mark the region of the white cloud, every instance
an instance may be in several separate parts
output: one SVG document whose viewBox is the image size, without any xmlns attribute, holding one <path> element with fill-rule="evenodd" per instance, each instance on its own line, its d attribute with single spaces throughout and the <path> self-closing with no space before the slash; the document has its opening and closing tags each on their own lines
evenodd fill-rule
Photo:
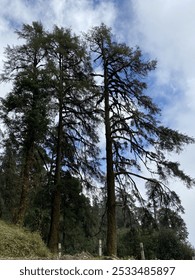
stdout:
<svg viewBox="0 0 195 280">
<path fill-rule="evenodd" d="M 93 1 L 85 0 L 75 0 L 77 1 L 65 0 L 60 2 L 56 0 L 50 1 L 50 7 L 56 22 L 54 23 L 61 25 L 66 24 L 69 28 L 69 26 L 73 28 L 73 30 L 78 31 L 86 31 L 93 26 L 98 25 L 102 22 L 104 22 L 110 26 L 115 18 L 116 14 L 116 10 L 114 5 L 112 1 L 100 1 L 95 7 Z"/>
<path fill-rule="evenodd" d="M 194 37 L 195 15 L 195 2 L 192 0 L 144 0 L 132 1 L 134 12 L 134 25 L 132 31 L 136 42 L 145 52 L 149 53 L 151 58 L 157 58 L 158 62 L 158 67 L 155 72 L 156 78 L 153 88 L 157 91 L 155 98 L 159 96 L 169 103 L 164 104 L 162 117 L 164 122 L 170 125 L 174 128 L 191 136 L 195 136 L 195 128 L 194 124 L 195 118 L 195 66 L 194 62 L 195 58 L 195 41 Z M 195 230 L 193 213 L 194 209 L 195 190 L 187 190 L 181 183 L 175 182 L 176 187 L 186 211 L 185 219 L 190 233 L 189 237 L 191 242 L 195 245 Z M 180 162 L 183 169 L 194 178 L 194 165 L 195 145 L 190 145 L 178 156 L 172 154 L 172 159 Z"/>
<path fill-rule="evenodd" d="M 169 73 L 173 71 L 181 72 L 182 75 L 190 75 L 195 69 L 193 61 L 195 57 L 194 24 L 195 26 L 195 2 L 192 0 L 185 1 L 185 0 L 178 1 L 174 0 L 170 1 L 166 0 L 147 0 L 145 1 L 139 0 L 137 1 L 133 1 L 134 5 L 134 9 L 136 16 L 136 25 L 135 29 L 137 34 L 140 34 L 140 42 L 143 48 L 149 52 L 152 56 L 157 57 L 162 72 L 162 69 Z"/>
</svg>

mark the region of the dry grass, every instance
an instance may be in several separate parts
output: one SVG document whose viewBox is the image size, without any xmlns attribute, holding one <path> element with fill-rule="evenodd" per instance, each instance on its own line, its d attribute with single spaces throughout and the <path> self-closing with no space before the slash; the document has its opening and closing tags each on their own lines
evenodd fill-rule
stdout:
<svg viewBox="0 0 195 280">
<path fill-rule="evenodd" d="M 10 225 L 1 220 L 0 221 L 0 259 L 48 259 L 52 258 L 52 256 L 38 233 L 32 233 L 25 229 L 12 225 Z"/>
</svg>

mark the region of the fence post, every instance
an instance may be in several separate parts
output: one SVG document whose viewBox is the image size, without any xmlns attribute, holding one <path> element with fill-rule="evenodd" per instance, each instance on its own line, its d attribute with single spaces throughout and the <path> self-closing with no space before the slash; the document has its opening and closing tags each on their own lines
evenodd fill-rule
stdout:
<svg viewBox="0 0 195 280">
<path fill-rule="evenodd" d="M 144 249 L 142 241 L 140 244 L 141 252 L 141 259 L 144 260 L 145 260 L 145 256 Z"/>
<path fill-rule="evenodd" d="M 99 239 L 99 255 L 101 258 L 102 254 L 102 241 L 103 240 Z"/>
<path fill-rule="evenodd" d="M 62 248 L 61 243 L 58 243 L 58 257 L 60 260 L 61 257 L 61 253 L 62 255 L 61 250 Z"/>
</svg>

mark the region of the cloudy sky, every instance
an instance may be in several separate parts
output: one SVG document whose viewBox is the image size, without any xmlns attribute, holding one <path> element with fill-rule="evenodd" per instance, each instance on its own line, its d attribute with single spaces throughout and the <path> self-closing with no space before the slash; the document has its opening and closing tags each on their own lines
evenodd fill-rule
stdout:
<svg viewBox="0 0 195 280">
<path fill-rule="evenodd" d="M 18 43 L 14 30 L 21 27 L 21 24 L 26 23 L 30 24 L 34 21 L 42 21 L 46 29 L 51 29 L 53 25 L 71 27 L 74 32 L 79 33 L 83 31 L 87 31 L 90 27 L 98 25 L 102 22 L 111 27 L 119 40 L 124 41 L 132 47 L 138 45 L 146 56 L 158 60 L 158 66 L 151 80 L 149 90 L 162 109 L 162 120 L 164 124 L 169 126 L 182 132 L 195 137 L 195 127 L 194 123 L 195 119 L 195 1 L 193 0 L 79 0 L 1 0 L 0 19 L 0 71 L 2 68 L 2 64 L 4 47 L 8 44 L 13 45 Z M 195 188 L 190 190 L 188 189 L 179 182 L 172 182 L 176 191 L 180 195 L 186 213 L 184 219 L 187 225 L 189 233 L 189 240 L 195 247 L 195 221 L 194 217 L 195 207 Z M 179 161 L 184 170 L 193 177 L 195 177 L 194 163 L 195 151 L 195 144 L 185 148 L 183 152 L 178 156 L 172 154 L 172 158 Z M 11 86 L 0 84 L 0 96 L 4 96 Z"/>
</svg>

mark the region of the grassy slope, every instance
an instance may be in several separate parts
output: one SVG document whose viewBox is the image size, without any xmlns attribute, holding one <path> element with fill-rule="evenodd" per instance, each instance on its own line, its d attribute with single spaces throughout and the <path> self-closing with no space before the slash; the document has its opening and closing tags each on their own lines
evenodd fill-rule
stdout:
<svg viewBox="0 0 195 280">
<path fill-rule="evenodd" d="M 10 225 L 0 220 L 0 259 L 43 259 L 52 258 L 50 253 L 49 252 L 49 251 L 43 242 L 39 234 L 37 233 L 32 233 L 22 228 L 12 225 Z"/>
</svg>

